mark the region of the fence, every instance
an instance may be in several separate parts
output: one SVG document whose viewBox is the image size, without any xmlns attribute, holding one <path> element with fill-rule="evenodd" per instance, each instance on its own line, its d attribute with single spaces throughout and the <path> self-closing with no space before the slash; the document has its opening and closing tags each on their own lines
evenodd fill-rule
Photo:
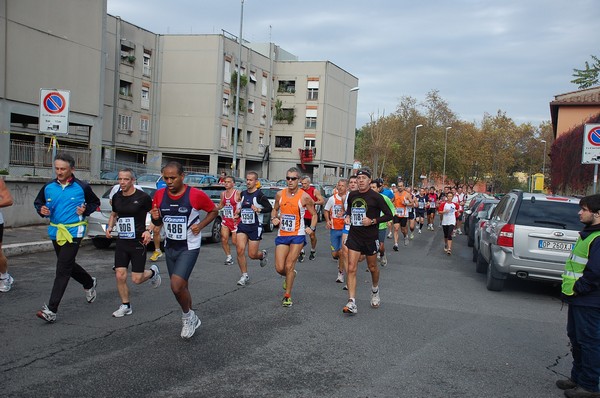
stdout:
<svg viewBox="0 0 600 398">
<path fill-rule="evenodd" d="M 44 144 L 27 141 L 11 140 L 10 145 L 10 165 L 18 166 L 43 167 L 52 168 L 53 164 L 52 153 L 52 148 Z M 91 149 L 64 145 L 60 145 L 56 150 L 60 152 L 66 152 L 73 156 L 75 160 L 75 167 L 80 170 L 90 170 Z"/>
</svg>

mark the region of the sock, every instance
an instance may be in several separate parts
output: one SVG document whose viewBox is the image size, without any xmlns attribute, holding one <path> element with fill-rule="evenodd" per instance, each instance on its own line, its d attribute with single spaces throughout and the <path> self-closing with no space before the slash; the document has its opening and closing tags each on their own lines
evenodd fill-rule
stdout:
<svg viewBox="0 0 600 398">
<path fill-rule="evenodd" d="M 350 299 L 349 297 L 349 301 L 353 301 L 351 302 L 355 303 L 355 298 L 351 297 Z"/>
<path fill-rule="evenodd" d="M 7 279 L 8 277 L 8 273 L 0 273 L 0 279 Z"/>
<path fill-rule="evenodd" d="M 122 304 L 126 306 L 128 307 L 126 308 L 130 308 L 130 304 L 128 301 L 127 303 L 123 302 Z"/>
<path fill-rule="evenodd" d="M 284 298 L 291 298 L 291 295 L 287 293 L 285 293 L 284 296 Z"/>
<path fill-rule="evenodd" d="M 248 273 L 243 273 L 242 276 L 248 277 Z"/>
<path fill-rule="evenodd" d="M 316 249 L 311 249 L 311 253 L 315 253 L 316 251 Z"/>
<path fill-rule="evenodd" d="M 186 313 L 182 312 L 182 318 L 190 318 L 193 314 L 194 313 L 192 309 L 191 309 Z"/>
<path fill-rule="evenodd" d="M 378 286 L 372 286 L 372 291 L 373 293 L 377 293 L 378 291 Z"/>
<path fill-rule="evenodd" d="M 152 272 L 152 273 L 151 277 L 148 279 L 151 279 L 155 276 L 156 272 L 152 269 L 149 270 Z"/>
</svg>

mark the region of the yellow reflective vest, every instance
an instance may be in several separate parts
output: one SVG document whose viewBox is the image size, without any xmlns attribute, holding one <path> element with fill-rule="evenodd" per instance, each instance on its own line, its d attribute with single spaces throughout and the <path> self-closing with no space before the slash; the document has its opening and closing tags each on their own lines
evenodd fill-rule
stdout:
<svg viewBox="0 0 600 398">
<path fill-rule="evenodd" d="M 563 282 L 562 283 L 562 293 L 568 296 L 574 295 L 574 290 L 573 290 L 575 282 L 582 276 L 588 260 L 590 246 L 594 239 L 600 236 L 600 231 L 594 231 L 584 239 L 578 238 L 572 252 L 565 265 L 565 269 L 562 275 Z"/>
</svg>

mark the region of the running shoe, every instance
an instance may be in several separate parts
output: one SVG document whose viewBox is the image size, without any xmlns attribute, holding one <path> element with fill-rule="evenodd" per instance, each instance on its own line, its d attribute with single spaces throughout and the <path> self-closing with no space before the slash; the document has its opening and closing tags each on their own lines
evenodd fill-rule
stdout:
<svg viewBox="0 0 600 398">
<path fill-rule="evenodd" d="M 185 339 L 191 338 L 194 334 L 196 329 L 201 325 L 201 322 L 193 310 L 190 310 L 191 314 L 187 317 L 182 317 L 182 326 L 181 337 Z"/>
<path fill-rule="evenodd" d="M 12 285 L 14 282 L 14 281 L 13 277 L 9 274 L 7 274 L 7 277 L 3 279 L 0 279 L 0 292 L 7 292 L 11 290 Z"/>
<path fill-rule="evenodd" d="M 285 307 L 291 307 L 293 304 L 291 297 L 285 297 L 285 295 L 282 301 L 282 306 Z"/>
<path fill-rule="evenodd" d="M 97 294 L 96 290 L 97 284 L 97 279 L 94 277 L 92 277 L 93 281 L 93 286 L 89 289 L 84 289 L 84 290 L 86 294 L 86 299 L 88 303 L 91 303 L 95 301 Z"/>
<path fill-rule="evenodd" d="M 354 301 L 353 300 L 349 300 L 347 304 L 343 308 L 343 312 L 349 314 L 356 314 L 357 312 L 357 307 Z"/>
<path fill-rule="evenodd" d="M 283 285 L 282 283 L 283 290 L 287 290 L 287 280 L 284 276 Z M 297 270 L 294 269 L 294 273 L 295 275 L 297 274 Z"/>
<path fill-rule="evenodd" d="M 409 245 L 409 241 L 408 237 L 404 237 L 404 246 L 408 246 Z"/>
<path fill-rule="evenodd" d="M 36 315 L 39 318 L 44 320 L 49 323 L 51 323 L 55 322 L 56 318 L 56 313 L 53 312 L 48 309 L 47 305 L 44 305 L 42 309 L 43 310 L 38 311 Z"/>
<path fill-rule="evenodd" d="M 387 266 L 388 261 L 386 256 L 385 254 L 380 258 L 381 260 L 381 266 L 383 267 Z"/>
<path fill-rule="evenodd" d="M 316 256 L 316 252 L 313 250 L 310 251 L 309 260 L 313 261 L 311 260 L 315 260 Z"/>
<path fill-rule="evenodd" d="M 132 314 L 132 310 L 131 307 L 124 304 L 121 304 L 119 308 L 111 314 L 113 315 L 111 316 L 118 318 L 123 317 L 127 315 L 131 315 Z"/>
<path fill-rule="evenodd" d="M 379 308 L 380 304 L 380 302 L 379 291 L 375 292 L 371 292 L 371 307 L 375 308 Z"/>
<path fill-rule="evenodd" d="M 450 256 L 452 254 L 450 249 L 449 248 L 446 252 L 447 255 Z"/>
<path fill-rule="evenodd" d="M 399 250 L 398 245 L 399 244 L 394 244 L 393 249 L 393 250 L 397 252 Z"/>
<path fill-rule="evenodd" d="M 344 288 L 342 289 L 347 291 L 348 289 L 347 285 L 345 285 L 342 287 Z"/>
<path fill-rule="evenodd" d="M 162 250 L 158 249 L 156 250 L 155 250 L 150 258 L 150 261 L 156 261 L 161 257 L 163 256 Z"/>
<path fill-rule="evenodd" d="M 247 275 L 242 275 L 240 279 L 238 280 L 237 285 L 241 286 L 245 286 L 248 282 L 249 284 L 249 276 Z"/>
<path fill-rule="evenodd" d="M 390 239 L 391 239 L 393 235 L 392 234 L 391 232 L 387 234 L 387 238 Z"/>
<path fill-rule="evenodd" d="M 298 262 L 302 263 L 303 261 L 304 263 L 305 253 L 303 249 L 300 253 L 300 254 L 298 258 Z"/>
<path fill-rule="evenodd" d="M 463 233 L 461 229 L 458 229 L 457 231 L 458 235 L 462 235 Z"/>
<path fill-rule="evenodd" d="M 411 232 L 409 237 L 412 241 L 414 238 L 414 234 L 415 233 Z"/>
<path fill-rule="evenodd" d="M 338 277 L 337 275 L 336 283 L 344 283 L 344 273 L 342 271 L 338 271 Z"/>
<path fill-rule="evenodd" d="M 421 228 L 418 229 L 418 234 L 421 234 L 422 232 Z"/>
<path fill-rule="evenodd" d="M 161 285 L 162 279 L 160 275 L 159 267 L 154 264 L 149 268 L 154 271 L 154 276 L 150 279 L 150 283 L 153 288 L 157 288 Z"/>
<path fill-rule="evenodd" d="M 262 257 L 260 261 L 260 265 L 261 267 L 265 267 L 268 263 L 267 250 L 262 250 L 263 257 Z"/>
<path fill-rule="evenodd" d="M 232 257 L 233 256 L 227 256 L 225 261 L 224 264 L 227 265 L 233 265 L 234 263 Z"/>
</svg>

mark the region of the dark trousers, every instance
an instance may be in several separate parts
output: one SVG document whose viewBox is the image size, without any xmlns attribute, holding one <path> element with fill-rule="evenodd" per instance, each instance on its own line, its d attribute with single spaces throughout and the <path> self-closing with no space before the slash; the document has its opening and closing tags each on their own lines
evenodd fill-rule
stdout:
<svg viewBox="0 0 600 398">
<path fill-rule="evenodd" d="M 61 246 L 54 240 L 52 241 L 57 258 L 56 273 L 54 282 L 48 306 L 50 311 L 57 312 L 58 308 L 71 277 L 81 284 L 86 289 L 93 287 L 93 279 L 81 266 L 77 264 L 75 260 L 82 238 L 73 238 L 73 243 L 68 242 Z"/>
<path fill-rule="evenodd" d="M 571 372 L 571 379 L 586 390 L 595 392 L 599 392 L 600 366 L 600 308 L 573 305 L 569 305 L 568 313 L 567 334 L 570 340 L 572 347 L 573 364 Z"/>
</svg>

